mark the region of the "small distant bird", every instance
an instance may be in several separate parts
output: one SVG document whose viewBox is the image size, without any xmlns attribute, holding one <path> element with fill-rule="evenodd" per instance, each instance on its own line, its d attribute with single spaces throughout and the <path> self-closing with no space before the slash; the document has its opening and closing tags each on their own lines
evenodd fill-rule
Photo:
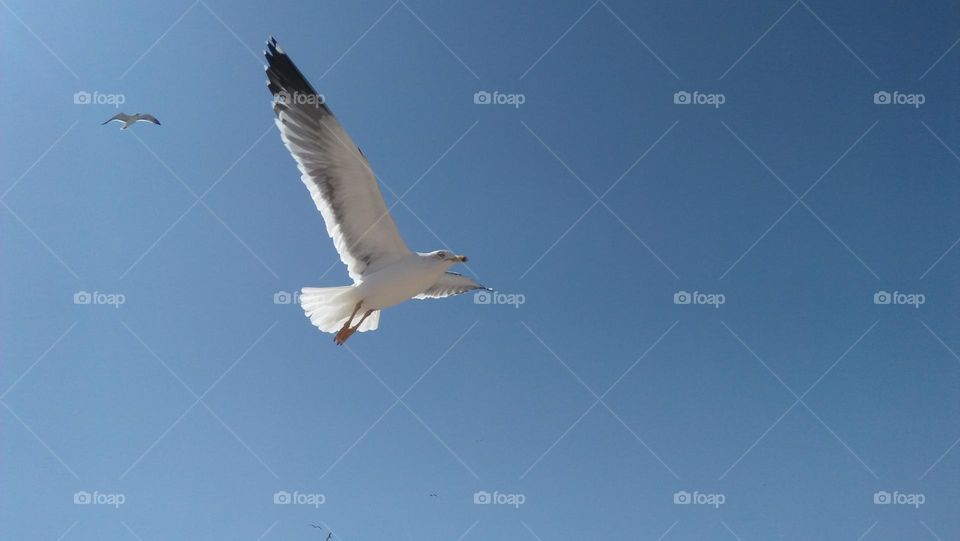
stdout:
<svg viewBox="0 0 960 541">
<path fill-rule="evenodd" d="M 438 497 L 438 494 L 435 492 L 428 494 L 429 497 Z"/>
<path fill-rule="evenodd" d="M 310 526 L 317 529 L 323 529 L 323 527 L 322 526 L 311 523 Z"/>
<path fill-rule="evenodd" d="M 470 278 L 447 270 L 453 265 L 466 262 L 468 257 L 445 250 L 421 253 L 411 251 L 402 238 L 383 198 L 377 180 L 366 158 L 327 106 L 323 97 L 311 85 L 285 52 L 271 39 L 266 46 L 268 88 L 274 97 L 273 107 L 282 140 L 297 163 L 304 183 L 326 224 L 327 231 L 354 284 L 345 287 L 302 288 L 301 307 L 314 325 L 324 332 L 335 333 L 334 342 L 340 346 L 355 333 L 378 329 L 381 310 L 411 299 L 441 298 L 486 288 Z"/>
<path fill-rule="evenodd" d="M 121 111 L 106 121 L 101 124 L 104 125 L 112 121 L 116 121 L 124 123 L 120 130 L 126 130 L 133 124 L 137 122 L 149 122 L 158 125 L 162 125 L 152 114 L 138 113 L 129 116 Z"/>
</svg>

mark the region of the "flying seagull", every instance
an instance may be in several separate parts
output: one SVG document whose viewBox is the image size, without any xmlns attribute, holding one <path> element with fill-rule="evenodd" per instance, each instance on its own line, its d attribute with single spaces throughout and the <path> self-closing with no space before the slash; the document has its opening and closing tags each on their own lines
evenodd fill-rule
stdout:
<svg viewBox="0 0 960 541">
<path fill-rule="evenodd" d="M 120 130 L 126 130 L 133 124 L 137 122 L 149 122 L 157 125 L 161 125 L 159 121 L 153 115 L 144 113 L 136 113 L 132 115 L 128 115 L 122 112 L 115 115 L 101 124 L 104 125 L 112 121 L 116 121 L 124 123 Z"/>
<path fill-rule="evenodd" d="M 410 251 L 402 238 L 380 192 L 377 180 L 366 158 L 318 94 L 283 50 L 271 38 L 266 50 L 268 87 L 274 97 L 273 108 L 282 140 L 297 163 L 304 182 L 326 225 L 327 231 L 354 284 L 348 286 L 320 288 L 306 287 L 301 290 L 301 307 L 314 325 L 324 332 L 335 333 L 334 342 L 341 346 L 353 333 L 378 329 L 381 310 L 411 299 L 440 298 L 485 288 L 471 278 L 447 271 L 452 265 L 468 261 L 467 257 L 444 250 L 423 253 Z"/>
</svg>

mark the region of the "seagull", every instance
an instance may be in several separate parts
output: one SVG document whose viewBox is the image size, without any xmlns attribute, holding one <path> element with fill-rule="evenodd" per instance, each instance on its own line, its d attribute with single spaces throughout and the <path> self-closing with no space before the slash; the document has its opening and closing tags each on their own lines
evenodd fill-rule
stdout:
<svg viewBox="0 0 960 541">
<path fill-rule="evenodd" d="M 120 130 L 126 130 L 133 124 L 137 122 L 149 122 L 157 125 L 161 125 L 159 121 L 153 115 L 144 113 L 136 113 L 132 115 L 128 115 L 122 112 L 121 111 L 100 125 L 104 125 L 112 121 L 116 121 L 124 123 Z"/>
<path fill-rule="evenodd" d="M 327 231 L 354 284 L 346 286 L 318 288 L 306 287 L 301 290 L 301 307 L 314 325 L 323 332 L 335 333 L 334 342 L 340 346 L 356 332 L 372 331 L 378 328 L 381 310 L 412 299 L 440 298 L 486 288 L 470 278 L 447 270 L 453 265 L 466 262 L 468 257 L 445 250 L 414 252 L 409 249 L 400 234 L 379 189 L 378 182 L 366 158 L 328 108 L 322 95 L 318 94 L 284 51 L 271 38 L 266 50 L 268 87 L 273 97 L 273 108 L 282 140 L 298 165 L 301 177 L 324 220 Z"/>
</svg>

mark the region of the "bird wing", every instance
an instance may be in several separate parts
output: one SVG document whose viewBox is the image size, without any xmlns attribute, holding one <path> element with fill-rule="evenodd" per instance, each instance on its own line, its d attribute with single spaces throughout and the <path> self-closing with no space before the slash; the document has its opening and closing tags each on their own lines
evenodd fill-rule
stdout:
<svg viewBox="0 0 960 541">
<path fill-rule="evenodd" d="M 124 113 L 121 112 L 116 114 L 112 117 L 101 124 L 102 125 L 104 125 L 114 120 L 126 122 L 126 120 L 130 117 Z"/>
<path fill-rule="evenodd" d="M 323 97 L 318 94 L 282 49 L 271 38 L 266 51 L 268 87 L 274 98 L 273 107 L 282 140 L 298 164 L 301 176 L 325 222 L 328 234 L 354 282 L 361 280 L 363 276 L 381 269 L 411 253 L 402 238 L 380 192 L 377 180 L 363 154 L 323 102 Z"/>
<path fill-rule="evenodd" d="M 481 285 L 471 278 L 452 272 L 446 272 L 430 287 L 420 294 L 414 297 L 416 299 L 441 298 L 460 294 L 477 289 L 490 289 Z"/>
<path fill-rule="evenodd" d="M 160 122 L 156 118 L 156 117 L 150 114 L 137 113 L 135 116 L 138 121 L 144 121 L 153 123 L 160 126 Z"/>
</svg>

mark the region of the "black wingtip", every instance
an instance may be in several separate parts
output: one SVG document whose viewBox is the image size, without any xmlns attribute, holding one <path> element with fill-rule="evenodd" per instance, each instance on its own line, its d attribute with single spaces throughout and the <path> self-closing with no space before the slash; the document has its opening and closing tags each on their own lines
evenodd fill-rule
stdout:
<svg viewBox="0 0 960 541">
<path fill-rule="evenodd" d="M 283 92 L 293 95 L 298 94 L 319 96 L 319 95 L 291 59 L 280 47 L 275 39 L 271 37 L 267 44 L 265 55 L 267 61 L 266 72 L 268 80 L 268 89 L 275 97 Z M 329 109 L 320 101 L 320 108 L 329 113 Z"/>
<path fill-rule="evenodd" d="M 275 37 L 271 36 L 266 43 L 267 50 L 263 53 L 269 62 L 271 56 L 280 55 L 284 54 L 284 52 L 278 43 Z"/>
</svg>

